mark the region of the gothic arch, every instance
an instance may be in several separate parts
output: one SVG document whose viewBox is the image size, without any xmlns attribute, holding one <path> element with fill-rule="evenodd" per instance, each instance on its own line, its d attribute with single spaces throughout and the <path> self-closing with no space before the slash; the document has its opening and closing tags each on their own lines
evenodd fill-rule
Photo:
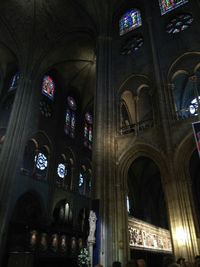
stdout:
<svg viewBox="0 0 200 267">
<path fill-rule="evenodd" d="M 139 88 L 139 86 L 143 85 L 141 84 L 146 84 L 151 86 L 152 82 L 151 81 L 146 75 L 136 74 L 132 74 L 128 76 L 121 84 L 118 90 L 118 95 L 121 95 L 124 90 L 128 88 L 130 89 L 131 88 Z"/>
<path fill-rule="evenodd" d="M 183 54 L 174 60 L 174 61 L 170 66 L 168 70 L 167 77 L 168 82 L 170 82 L 173 78 L 174 74 L 181 70 L 184 71 L 185 71 L 190 74 L 192 74 L 197 66 L 199 66 L 200 58 L 200 52 L 196 51 L 192 52 L 188 52 Z"/>
<path fill-rule="evenodd" d="M 169 92 L 171 100 L 173 113 L 175 118 L 179 120 L 180 119 L 190 118 L 188 117 L 195 116 L 198 112 L 198 103 L 197 99 L 200 94 L 199 83 L 200 74 L 199 70 L 200 62 L 200 52 L 189 52 L 185 53 L 176 59 L 171 65 L 169 69 L 167 77 L 169 86 L 172 92 Z"/>
<path fill-rule="evenodd" d="M 132 74 L 123 82 L 118 91 L 118 127 L 120 130 L 121 134 L 128 133 L 132 131 L 140 131 L 153 126 L 153 108 L 152 101 L 153 103 L 152 92 L 151 87 L 152 87 L 151 83 L 147 77 L 143 75 L 136 74 Z M 127 121 L 132 123 L 122 122 L 122 117 L 121 111 L 122 113 L 121 104 L 123 100 L 126 104 L 130 120 Z"/>
<path fill-rule="evenodd" d="M 176 149 L 176 152 L 174 158 L 174 163 L 177 168 L 177 172 L 182 172 L 182 171 L 186 172 L 186 176 L 188 179 L 189 169 L 189 162 L 192 154 L 196 148 L 193 133 L 189 133 L 179 144 Z"/>
<path fill-rule="evenodd" d="M 55 204 L 54 202 L 53 213 L 53 219 L 56 225 L 57 224 L 71 224 L 73 220 L 73 206 L 71 201 L 66 198 L 64 199 L 61 197 Z"/>
<path fill-rule="evenodd" d="M 164 154 L 160 151 L 157 150 L 151 146 L 142 144 L 136 144 L 136 145 L 132 147 L 128 150 L 124 152 L 121 156 L 118 161 L 118 179 L 122 179 L 118 181 L 118 182 L 122 184 L 125 189 L 127 188 L 127 176 L 129 168 L 134 160 L 138 158 L 139 157 L 144 156 L 149 158 L 155 162 L 159 169 L 160 170 L 162 183 L 163 184 L 166 182 L 169 175 L 169 170 L 167 164 L 167 159 Z"/>
</svg>

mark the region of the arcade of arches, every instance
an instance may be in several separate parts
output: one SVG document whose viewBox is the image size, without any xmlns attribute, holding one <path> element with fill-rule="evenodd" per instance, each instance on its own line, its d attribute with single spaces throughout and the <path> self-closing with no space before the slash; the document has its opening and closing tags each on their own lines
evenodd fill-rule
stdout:
<svg viewBox="0 0 200 267">
<path fill-rule="evenodd" d="M 113 261 L 120 261 L 123 265 L 132 258 L 136 259 L 144 258 L 148 266 L 161 267 L 163 258 L 170 253 L 135 248 L 129 246 L 128 222 L 131 217 L 169 231 L 172 244 L 172 252 L 176 258 L 182 256 L 191 263 L 200 250 L 200 162 L 191 124 L 200 120 L 200 22 L 199 18 L 200 4 L 198 0 L 161 1 L 157 0 L 115 0 L 109 1 L 89 0 L 85 1 L 77 0 L 25 0 L 3 0 L 0 4 L 0 248 L 0 266 L 19 267 L 58 266 L 77 266 L 77 257 L 80 249 L 86 246 L 89 229 L 88 216 L 91 209 L 97 214 L 96 243 L 94 247 L 94 264 L 100 263 L 105 267 L 111 267 Z"/>
</svg>

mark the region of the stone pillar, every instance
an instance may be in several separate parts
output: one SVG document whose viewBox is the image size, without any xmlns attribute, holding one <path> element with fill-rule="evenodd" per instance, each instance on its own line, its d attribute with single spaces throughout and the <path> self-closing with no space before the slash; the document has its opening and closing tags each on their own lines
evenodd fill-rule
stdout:
<svg viewBox="0 0 200 267">
<path fill-rule="evenodd" d="M 94 190 L 93 193 L 93 197 L 100 200 L 100 210 L 99 214 L 100 232 L 100 242 L 99 261 L 103 266 L 107 266 L 108 256 L 107 258 L 107 253 L 109 249 L 107 245 L 107 238 L 109 239 L 110 235 L 108 231 L 108 182 L 108 177 L 106 160 L 108 155 L 107 154 L 108 146 L 106 146 L 107 138 L 108 138 L 107 134 L 108 116 L 107 118 L 108 110 L 108 106 L 106 103 L 108 103 L 109 77 L 109 48 L 111 40 L 107 37 L 103 36 L 99 36 L 98 41 L 97 51 L 96 80 L 96 87 L 94 107 L 94 130 L 93 155 L 93 186 Z"/>
<path fill-rule="evenodd" d="M 166 144 L 165 148 L 168 153 L 171 153 L 172 147 L 172 141 L 171 143 L 172 137 L 169 122 L 170 121 L 168 108 L 169 104 L 167 101 L 165 92 L 165 88 L 161 71 L 162 66 L 161 65 L 159 54 L 159 44 L 157 44 L 155 34 L 154 28 L 152 23 L 151 10 L 152 6 L 151 8 L 150 1 L 146 6 L 146 19 L 148 27 L 149 36 L 151 52 L 153 64 L 153 68 L 155 80 L 156 88 L 157 101 L 159 108 L 159 113 L 156 118 L 159 123 L 158 127 L 160 127 L 160 131 L 158 131 L 162 134 L 158 137 L 162 138 L 164 137 L 165 144 Z"/>
<path fill-rule="evenodd" d="M 100 263 L 104 266 L 111 266 L 113 261 L 120 261 L 123 263 L 127 257 L 127 246 L 126 242 L 127 230 L 124 224 L 126 216 L 124 218 L 125 199 L 122 187 L 116 179 L 115 151 L 116 149 L 115 141 L 116 127 L 116 101 L 114 88 L 112 86 L 112 68 L 111 53 L 112 39 L 107 36 L 99 36 L 98 41 L 97 66 L 97 81 L 94 107 L 95 109 L 95 123 L 94 127 L 95 131 L 93 147 L 93 174 L 94 180 L 93 189 L 94 187 L 93 197 L 100 200 L 100 215 L 99 219 L 100 227 L 100 250 L 99 255 Z"/>
<path fill-rule="evenodd" d="M 21 78 L 17 90 L 8 126 L 6 134 L 6 138 L 1 152 L 0 159 L 0 178 L 1 176 L 0 183 L 0 237 L 1 235 L 0 244 L 1 249 L 0 252 L 0 261 L 1 261 L 4 250 L 6 239 L 7 230 L 12 208 L 13 205 L 12 200 L 14 189 L 16 184 L 21 182 L 17 180 L 20 176 L 20 169 L 22 162 L 24 150 L 26 142 L 30 136 L 33 132 L 33 128 L 37 127 L 38 114 L 39 106 L 39 90 L 37 90 L 38 86 L 34 83 L 30 72 L 24 72 L 21 69 Z"/>
</svg>

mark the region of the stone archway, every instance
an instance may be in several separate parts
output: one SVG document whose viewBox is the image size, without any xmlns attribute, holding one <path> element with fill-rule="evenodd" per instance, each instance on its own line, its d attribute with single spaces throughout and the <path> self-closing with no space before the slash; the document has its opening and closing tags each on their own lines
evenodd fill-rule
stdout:
<svg viewBox="0 0 200 267">
<path fill-rule="evenodd" d="M 137 218 L 157 226 L 165 228 L 168 228 L 168 224 L 167 213 L 165 198 L 163 189 L 161 181 L 161 176 L 159 168 L 156 164 L 151 158 L 147 157 L 140 157 L 135 159 L 129 168 L 127 180 L 129 201 L 130 201 L 130 208 L 129 215 Z"/>
<path fill-rule="evenodd" d="M 127 184 L 127 179 L 130 168 L 133 162 L 140 158 L 146 159 L 150 159 L 150 161 L 157 167 L 153 169 L 158 173 L 160 173 L 160 183 L 159 187 L 163 188 L 163 197 L 166 198 L 166 193 L 164 190 L 164 185 L 167 180 L 169 176 L 169 172 L 167 163 L 167 159 L 163 153 L 154 147 L 144 144 L 137 144 L 126 151 L 121 156 L 118 161 L 117 184 L 117 191 L 116 189 L 117 199 L 116 209 L 117 225 L 118 229 L 123 229 L 119 231 L 118 238 L 121 242 L 120 245 L 123 246 L 124 254 L 130 258 L 130 253 L 128 237 L 128 216 L 126 206 L 126 202 L 125 200 L 127 196 L 129 186 Z"/>
<path fill-rule="evenodd" d="M 4 256 L 4 266 L 12 266 L 13 262 L 17 261 L 23 266 L 32 266 L 33 259 L 31 254 L 27 255 L 24 253 L 30 250 L 30 238 L 32 230 L 40 228 L 43 223 L 44 215 L 44 208 L 42 199 L 40 195 L 35 191 L 29 191 L 21 195 L 16 202 L 11 218 L 8 229 L 7 242 L 6 247 L 7 245 L 6 253 Z"/>
</svg>

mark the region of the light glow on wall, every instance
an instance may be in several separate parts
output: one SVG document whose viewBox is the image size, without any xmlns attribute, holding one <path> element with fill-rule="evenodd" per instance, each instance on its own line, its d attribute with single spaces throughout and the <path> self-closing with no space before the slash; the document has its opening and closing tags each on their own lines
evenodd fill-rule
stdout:
<svg viewBox="0 0 200 267">
<path fill-rule="evenodd" d="M 185 245 L 187 240 L 187 235 L 183 228 L 182 227 L 178 227 L 180 228 L 177 228 L 176 233 L 176 238 L 179 245 Z"/>
</svg>

